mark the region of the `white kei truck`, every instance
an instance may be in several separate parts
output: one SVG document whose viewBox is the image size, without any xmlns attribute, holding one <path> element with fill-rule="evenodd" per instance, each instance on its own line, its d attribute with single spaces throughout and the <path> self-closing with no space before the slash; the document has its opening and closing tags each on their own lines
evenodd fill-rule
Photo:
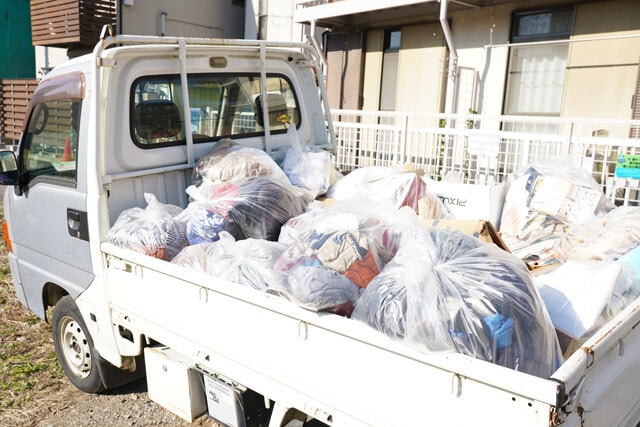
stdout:
<svg viewBox="0 0 640 427">
<path fill-rule="evenodd" d="M 58 66 L 43 78 L 31 99 L 17 151 L 2 151 L 2 184 L 6 186 L 3 227 L 15 290 L 22 303 L 41 318 L 50 321 L 57 355 L 71 383 L 84 392 L 97 393 L 146 376 L 150 398 L 189 421 L 206 414 L 226 425 L 244 426 L 250 407 L 242 402 L 251 395 L 268 410 L 268 425 L 281 427 L 293 421 L 338 426 L 636 426 L 640 417 L 640 299 L 633 302 L 591 336 L 548 377 L 535 376 L 455 352 L 421 352 L 345 316 L 309 310 L 276 295 L 247 288 L 109 243 L 106 236 L 119 215 L 126 209 L 145 206 L 145 193 L 153 193 L 160 202 L 185 208 L 189 201 L 185 190 L 192 182 L 194 164 L 225 136 L 243 145 L 272 152 L 290 143 L 281 122 L 269 116 L 273 106 L 285 108 L 302 142 L 331 148 L 334 140 L 318 53 L 311 44 L 262 41 L 109 35 L 106 29 L 92 53 Z"/>
</svg>

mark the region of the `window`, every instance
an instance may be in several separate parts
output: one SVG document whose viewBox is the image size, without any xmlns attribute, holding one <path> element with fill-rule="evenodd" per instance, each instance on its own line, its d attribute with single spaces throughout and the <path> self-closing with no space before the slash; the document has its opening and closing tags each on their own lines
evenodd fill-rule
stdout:
<svg viewBox="0 0 640 427">
<path fill-rule="evenodd" d="M 380 93 L 380 111 L 394 111 L 396 106 L 397 78 L 398 72 L 399 52 L 401 44 L 401 29 L 391 29 L 385 30 L 384 37 L 382 75 Z"/>
<path fill-rule="evenodd" d="M 505 114 L 540 115 L 560 115 L 569 43 L 556 42 L 557 43 L 523 45 L 511 47 L 505 105 Z M 573 8 L 568 8 L 518 12 L 512 16 L 511 43 L 521 43 L 568 39 L 573 25 Z"/>
<path fill-rule="evenodd" d="M 209 141 L 226 137 L 238 137 L 259 135 L 264 133 L 260 80 L 259 75 L 188 76 L 189 116 L 185 121 L 181 85 L 179 76 L 149 77 L 138 79 L 133 85 L 130 110 L 132 138 L 137 145 L 146 148 L 155 147 L 159 145 L 172 145 L 185 144 L 186 132 L 191 132 L 194 142 Z M 284 133 L 291 124 L 299 126 L 300 118 L 298 104 L 292 87 L 287 79 L 282 76 L 268 76 L 266 84 L 269 128 L 272 133 Z"/>
<path fill-rule="evenodd" d="M 77 165 L 78 127 L 79 126 L 81 100 L 69 100 L 63 99 L 43 102 L 36 105 L 32 110 L 26 130 L 22 159 L 22 166 L 26 181 L 29 182 L 38 177 L 52 177 L 61 184 L 75 186 Z"/>
</svg>

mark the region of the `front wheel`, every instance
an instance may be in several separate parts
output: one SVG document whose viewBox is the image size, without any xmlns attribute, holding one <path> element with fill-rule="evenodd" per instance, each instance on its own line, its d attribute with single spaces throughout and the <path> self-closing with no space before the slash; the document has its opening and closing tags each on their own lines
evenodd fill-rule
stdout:
<svg viewBox="0 0 640 427">
<path fill-rule="evenodd" d="M 98 367 L 99 359 L 93 345 L 93 341 L 83 320 L 79 310 L 70 296 L 65 296 L 55 305 L 52 318 L 52 332 L 55 349 L 59 360 L 66 375 L 75 386 L 82 391 L 90 393 L 98 393 L 105 390 Z"/>
</svg>

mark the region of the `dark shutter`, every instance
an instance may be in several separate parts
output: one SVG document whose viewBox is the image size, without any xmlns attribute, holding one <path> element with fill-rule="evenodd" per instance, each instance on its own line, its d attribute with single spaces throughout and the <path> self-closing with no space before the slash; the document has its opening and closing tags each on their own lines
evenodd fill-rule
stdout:
<svg viewBox="0 0 640 427">
<path fill-rule="evenodd" d="M 363 31 L 337 32 L 328 32 L 326 36 L 327 78 L 327 89 L 330 107 L 341 109 L 361 109 L 363 52 Z"/>
</svg>

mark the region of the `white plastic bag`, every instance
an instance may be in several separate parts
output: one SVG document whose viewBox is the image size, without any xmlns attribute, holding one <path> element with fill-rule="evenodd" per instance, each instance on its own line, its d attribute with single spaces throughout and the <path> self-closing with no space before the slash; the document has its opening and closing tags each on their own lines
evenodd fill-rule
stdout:
<svg viewBox="0 0 640 427">
<path fill-rule="evenodd" d="M 115 245 L 127 248 L 164 260 L 170 260 L 189 244 L 186 239 L 184 224 L 174 218 L 182 212 L 181 207 L 160 203 L 153 194 L 145 192 L 144 196 L 148 206 L 144 209 L 136 207 L 125 210 L 120 214 L 108 233 L 107 240 Z"/>
<path fill-rule="evenodd" d="M 329 152 L 307 145 L 301 144 L 297 131 L 296 126 L 290 126 L 287 132 L 289 138 L 290 146 L 286 149 L 282 163 L 282 169 L 293 185 L 306 189 L 310 192 L 313 198 L 325 194 L 331 185 L 341 178 L 341 174 L 335 169 Z"/>
<path fill-rule="evenodd" d="M 227 232 L 222 231 L 218 241 L 210 243 L 202 243 L 184 248 L 172 261 L 173 263 L 210 274 L 218 278 L 225 279 L 258 290 L 263 291 L 268 288 L 268 282 L 272 280 L 273 268 L 276 261 L 285 249 L 284 245 L 260 239 L 249 239 L 237 241 Z"/>
</svg>

